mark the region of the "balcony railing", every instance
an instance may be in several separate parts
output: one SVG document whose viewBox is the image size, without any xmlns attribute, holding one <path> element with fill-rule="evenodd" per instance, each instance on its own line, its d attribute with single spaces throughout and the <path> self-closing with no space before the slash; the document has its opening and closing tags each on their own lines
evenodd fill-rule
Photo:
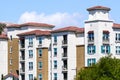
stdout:
<svg viewBox="0 0 120 80">
<path fill-rule="evenodd" d="M 103 39 L 103 44 L 109 44 L 109 39 Z"/>
<path fill-rule="evenodd" d="M 57 42 L 53 42 L 53 45 L 57 45 Z"/>
<path fill-rule="evenodd" d="M 67 40 L 63 40 L 62 42 L 62 46 L 67 46 Z"/>
<path fill-rule="evenodd" d="M 62 53 L 62 59 L 67 59 L 67 53 Z"/>
<path fill-rule="evenodd" d="M 67 65 L 63 65 L 65 66 L 62 66 L 62 71 L 65 72 L 67 71 Z"/>
<path fill-rule="evenodd" d="M 25 44 L 21 44 L 20 46 L 20 50 L 24 50 L 25 48 Z"/>
<path fill-rule="evenodd" d="M 28 47 L 33 47 L 33 44 L 29 44 Z"/>
<path fill-rule="evenodd" d="M 20 73 L 24 73 L 23 74 L 25 73 L 25 69 L 24 68 L 20 68 Z"/>
<path fill-rule="evenodd" d="M 94 44 L 94 39 L 88 39 L 88 44 Z"/>
<path fill-rule="evenodd" d="M 42 48 L 42 44 L 38 44 L 38 48 Z"/>
<path fill-rule="evenodd" d="M 20 61 L 25 61 L 25 57 L 21 56 L 20 57 Z"/>
</svg>

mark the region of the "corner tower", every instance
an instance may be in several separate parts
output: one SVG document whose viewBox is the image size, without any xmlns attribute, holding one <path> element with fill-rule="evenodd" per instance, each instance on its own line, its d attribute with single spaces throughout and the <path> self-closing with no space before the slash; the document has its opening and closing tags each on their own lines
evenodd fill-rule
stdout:
<svg viewBox="0 0 120 80">
<path fill-rule="evenodd" d="M 109 12 L 111 9 L 107 7 L 99 6 L 93 6 L 95 7 L 88 8 L 87 11 L 89 11 L 89 18 L 88 19 L 89 21 L 94 20 L 109 20 Z"/>
<path fill-rule="evenodd" d="M 113 47 L 111 46 L 112 42 L 111 40 L 112 40 L 113 31 L 112 30 L 113 22 L 114 21 L 110 20 L 109 16 L 109 12 L 111 9 L 107 7 L 101 6 L 93 6 L 95 7 L 91 7 L 86 10 L 90 13 L 89 14 L 88 20 L 85 21 L 85 65 L 86 67 L 91 65 L 92 64 L 96 63 L 100 58 L 107 55 L 111 53 L 111 50 L 109 50 Z"/>
</svg>

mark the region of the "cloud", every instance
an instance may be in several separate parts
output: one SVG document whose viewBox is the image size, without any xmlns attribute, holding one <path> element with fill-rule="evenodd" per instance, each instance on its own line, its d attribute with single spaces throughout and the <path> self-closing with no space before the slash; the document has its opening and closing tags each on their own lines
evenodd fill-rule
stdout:
<svg viewBox="0 0 120 80">
<path fill-rule="evenodd" d="M 59 27 L 72 26 L 70 25 L 75 26 L 80 26 L 81 17 L 83 17 L 78 13 L 71 13 L 73 14 L 66 13 L 62 13 L 58 12 L 53 14 L 48 14 L 42 13 L 38 14 L 37 12 L 26 12 L 21 15 L 19 20 L 18 23 L 31 22 L 38 22 L 51 24 L 56 26 L 57 29 Z"/>
</svg>

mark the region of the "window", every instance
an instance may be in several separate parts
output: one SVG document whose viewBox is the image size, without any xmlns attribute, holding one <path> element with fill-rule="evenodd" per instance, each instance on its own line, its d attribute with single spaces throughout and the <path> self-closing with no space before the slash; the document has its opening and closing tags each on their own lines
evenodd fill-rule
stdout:
<svg viewBox="0 0 120 80">
<path fill-rule="evenodd" d="M 41 63 L 40 61 L 38 64 L 38 69 L 42 69 L 43 65 L 42 61 Z"/>
<path fill-rule="evenodd" d="M 57 69 L 57 60 L 54 60 L 54 69 Z"/>
<path fill-rule="evenodd" d="M 39 37 L 39 44 L 42 44 L 42 37 Z"/>
<path fill-rule="evenodd" d="M 33 46 L 33 38 L 30 37 L 29 40 L 29 46 Z"/>
<path fill-rule="evenodd" d="M 12 46 L 10 46 L 10 53 L 12 53 Z"/>
<path fill-rule="evenodd" d="M 54 80 L 57 80 L 57 73 L 54 73 Z"/>
<path fill-rule="evenodd" d="M 96 59 L 94 58 L 89 59 L 87 61 L 87 65 L 90 66 L 91 66 L 96 63 Z"/>
<path fill-rule="evenodd" d="M 57 48 L 54 48 L 54 56 L 57 56 Z"/>
<path fill-rule="evenodd" d="M 10 59 L 10 65 L 12 65 L 12 59 Z"/>
<path fill-rule="evenodd" d="M 33 70 L 33 62 L 29 62 L 29 70 Z"/>
<path fill-rule="evenodd" d="M 57 43 L 57 36 L 55 34 L 54 39 L 54 43 Z"/>
<path fill-rule="evenodd" d="M 110 46 L 108 45 L 102 45 L 101 48 L 101 53 L 105 53 L 109 54 L 110 52 Z"/>
<path fill-rule="evenodd" d="M 116 33 L 116 38 L 115 36 L 116 41 L 120 41 L 120 33 Z"/>
<path fill-rule="evenodd" d="M 63 42 L 61 43 L 66 44 L 67 44 L 67 35 L 63 35 Z"/>
<path fill-rule="evenodd" d="M 107 40 L 108 42 L 109 38 L 109 32 L 108 31 L 104 31 L 103 34 L 103 40 L 106 41 Z"/>
<path fill-rule="evenodd" d="M 88 41 L 94 41 L 94 32 L 93 31 L 89 31 L 88 34 Z"/>
<path fill-rule="evenodd" d="M 33 58 L 33 50 L 29 50 L 29 58 Z"/>
<path fill-rule="evenodd" d="M 29 80 L 33 80 L 33 74 L 29 74 Z"/>
<path fill-rule="evenodd" d="M 116 46 L 116 54 L 120 54 L 120 46 Z"/>
<path fill-rule="evenodd" d="M 42 57 L 42 49 L 39 49 L 38 52 L 39 57 Z"/>
<path fill-rule="evenodd" d="M 88 45 L 87 48 L 87 52 L 88 54 L 92 54 L 96 53 L 96 46 L 92 45 Z"/>
<path fill-rule="evenodd" d="M 42 80 L 42 74 L 39 74 L 38 76 L 38 80 Z"/>
<path fill-rule="evenodd" d="M 10 40 L 12 40 L 12 35 L 10 35 Z"/>
</svg>

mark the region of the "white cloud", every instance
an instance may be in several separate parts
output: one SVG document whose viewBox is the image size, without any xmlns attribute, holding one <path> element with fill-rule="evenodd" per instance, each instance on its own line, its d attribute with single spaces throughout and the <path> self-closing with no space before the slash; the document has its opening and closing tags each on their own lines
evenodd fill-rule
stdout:
<svg viewBox="0 0 120 80">
<path fill-rule="evenodd" d="M 59 27 L 72 26 L 70 25 L 76 26 L 80 26 L 81 21 L 81 17 L 82 17 L 79 13 L 75 13 L 71 14 L 67 13 L 62 13 L 58 12 L 53 14 L 48 14 L 50 15 L 43 13 L 38 14 L 35 12 L 26 12 L 22 14 L 18 22 L 18 23 L 31 22 L 37 22 L 46 23 L 54 25 L 58 28 Z"/>
</svg>

